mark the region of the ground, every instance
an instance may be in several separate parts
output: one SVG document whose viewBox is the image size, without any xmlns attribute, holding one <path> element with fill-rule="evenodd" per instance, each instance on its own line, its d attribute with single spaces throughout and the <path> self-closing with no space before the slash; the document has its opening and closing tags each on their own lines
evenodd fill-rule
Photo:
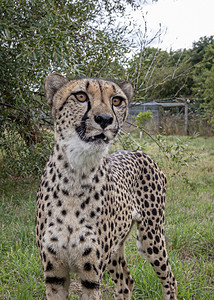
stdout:
<svg viewBox="0 0 214 300">
<path fill-rule="evenodd" d="M 183 166 L 179 176 L 173 177 L 174 171 L 177 167 L 172 165 L 166 157 L 166 153 L 162 154 L 151 140 L 146 139 L 145 151 L 156 160 L 168 176 L 168 186 L 166 208 L 166 231 L 169 255 L 172 268 L 178 282 L 178 298 L 187 300 L 194 299 L 214 299 L 214 265 L 213 260 L 214 234 L 213 221 L 214 199 L 214 138 L 204 138 L 200 137 L 193 140 L 186 149 L 184 155 L 192 153 L 192 159 L 187 162 L 189 166 Z M 35 299 L 45 299 L 45 291 L 42 270 L 39 255 L 36 247 L 34 234 L 35 218 L 35 196 L 39 180 L 34 178 L 24 178 L 9 177 L 5 174 L 1 174 L 0 183 L 0 192 L 1 196 L 0 207 L 0 222 L 1 226 L 0 241 L 0 299 L 18 299 L 22 300 Z M 161 298 L 161 286 L 150 265 L 138 255 L 136 247 L 136 233 L 134 227 L 133 231 L 126 244 L 126 253 L 130 270 L 135 281 L 135 287 L 132 299 L 144 299 L 153 300 Z M 104 280 L 102 289 L 105 300 L 113 300 L 112 289 L 112 283 L 108 276 Z M 75 276 L 70 287 L 77 292 L 71 299 L 78 299 L 79 284 Z M 176 143 L 176 137 L 169 137 L 169 143 Z M 199 157 L 194 161 L 193 156 Z"/>
</svg>

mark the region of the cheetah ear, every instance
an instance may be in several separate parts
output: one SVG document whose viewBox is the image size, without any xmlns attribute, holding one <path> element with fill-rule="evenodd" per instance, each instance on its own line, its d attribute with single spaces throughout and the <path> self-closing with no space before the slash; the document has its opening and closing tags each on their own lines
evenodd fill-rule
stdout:
<svg viewBox="0 0 214 300">
<path fill-rule="evenodd" d="M 53 98 L 56 92 L 65 84 L 69 81 L 68 79 L 61 75 L 56 73 L 49 75 L 45 80 L 44 87 L 47 100 L 48 104 L 51 106 L 52 106 L 53 100 Z"/>
<path fill-rule="evenodd" d="M 126 95 L 128 98 L 128 99 L 130 103 L 134 95 L 134 92 L 133 87 L 131 83 L 127 81 L 124 81 L 118 84 L 123 91 Z"/>
</svg>

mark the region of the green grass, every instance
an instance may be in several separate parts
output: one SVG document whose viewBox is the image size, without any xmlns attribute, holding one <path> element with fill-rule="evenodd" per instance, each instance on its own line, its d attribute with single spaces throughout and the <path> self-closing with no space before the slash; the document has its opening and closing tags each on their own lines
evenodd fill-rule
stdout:
<svg viewBox="0 0 214 300">
<path fill-rule="evenodd" d="M 160 152 L 154 142 L 147 138 L 143 140 L 145 144 L 145 152 L 149 153 L 158 163 L 168 176 L 168 184 L 166 210 L 166 230 L 168 249 L 171 266 L 178 282 L 178 299 L 189 300 L 207 300 L 214 299 L 214 176 L 214 138 L 205 138 L 199 137 L 192 140 L 185 149 L 183 155 L 187 157 L 194 154 L 198 159 L 190 159 L 184 167 L 179 168 L 179 176 L 174 175 L 176 167 L 165 157 L 169 154 Z M 35 242 L 35 196 L 39 181 L 35 179 L 7 178 L 3 176 L 0 179 L 0 222 L 1 226 L 0 239 L 0 299 L 28 300 L 33 299 L 45 299 L 45 290 L 42 269 L 39 256 Z M 139 256 L 136 249 L 136 229 L 134 228 L 126 244 L 126 253 L 131 273 L 135 281 L 135 287 L 132 299 L 161 299 L 161 285 L 149 263 Z M 112 299 L 112 280 L 106 275 L 103 291 L 104 299 Z M 177 137 L 169 137 L 167 143 L 172 144 L 177 142 Z M 70 298 L 78 299 L 77 294 Z"/>
<path fill-rule="evenodd" d="M 41 268 L 38 254 L 35 243 L 35 193 L 38 183 L 32 182 L 30 180 L 23 182 L 20 180 L 1 178 L 1 199 L 0 220 L 1 226 L 0 245 L 0 299 L 24 299 L 45 299 L 44 294 L 45 291 L 41 274 Z"/>
</svg>

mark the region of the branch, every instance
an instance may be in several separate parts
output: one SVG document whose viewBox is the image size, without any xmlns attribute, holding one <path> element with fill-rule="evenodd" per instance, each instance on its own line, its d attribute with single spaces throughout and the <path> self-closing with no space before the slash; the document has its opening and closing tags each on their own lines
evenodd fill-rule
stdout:
<svg viewBox="0 0 214 300">
<path fill-rule="evenodd" d="M 128 137 L 131 141 L 135 143 L 140 149 L 141 147 L 141 145 L 137 143 L 134 139 L 131 138 L 128 134 L 128 132 L 123 129 L 122 128 L 122 132 L 123 132 L 127 135 L 128 135 Z"/>
<path fill-rule="evenodd" d="M 27 114 L 27 111 L 19 108 L 15 107 L 12 105 L 6 103 L 0 102 L 0 105 L 12 108 L 12 109 L 17 110 L 25 114 L 26 112 Z"/>
<path fill-rule="evenodd" d="M 141 128 L 134 124 L 128 121 L 126 121 L 126 123 L 133 126 L 134 127 L 139 129 L 143 131 L 159 146 L 159 148 L 163 149 L 163 146 L 158 143 L 156 139 L 155 139 L 150 135 L 148 131 L 146 131 L 143 127 Z"/>
<path fill-rule="evenodd" d="M 148 69 L 143 81 L 140 85 L 139 88 L 140 89 L 145 82 L 150 70 L 152 67 L 155 61 L 158 51 L 158 49 L 157 49 L 154 56 L 152 61 Z M 149 82 L 148 80 L 147 87 Z M 155 66 L 154 67 L 155 69 Z"/>
</svg>

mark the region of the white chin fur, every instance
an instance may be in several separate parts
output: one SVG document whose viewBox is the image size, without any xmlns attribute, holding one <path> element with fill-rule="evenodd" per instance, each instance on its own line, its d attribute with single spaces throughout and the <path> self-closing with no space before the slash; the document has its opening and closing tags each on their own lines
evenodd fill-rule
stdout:
<svg viewBox="0 0 214 300">
<path fill-rule="evenodd" d="M 80 167 L 85 169 L 93 167 L 97 165 L 105 154 L 107 153 L 109 148 L 109 144 L 104 143 L 87 143 L 81 140 L 75 131 L 71 132 L 69 132 L 68 136 L 66 136 L 64 140 L 61 140 L 61 145 L 63 150 L 66 155 L 70 165 L 76 168 Z"/>
</svg>

